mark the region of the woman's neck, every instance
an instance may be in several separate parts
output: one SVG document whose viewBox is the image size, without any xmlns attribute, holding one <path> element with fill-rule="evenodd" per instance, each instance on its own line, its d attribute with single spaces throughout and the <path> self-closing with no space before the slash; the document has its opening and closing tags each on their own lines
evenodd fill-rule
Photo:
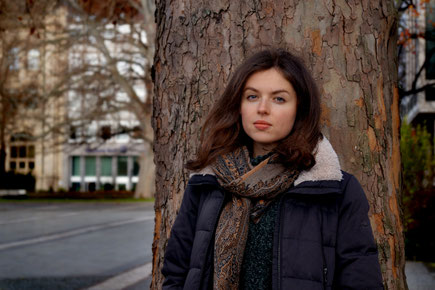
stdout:
<svg viewBox="0 0 435 290">
<path fill-rule="evenodd" d="M 266 145 L 257 143 L 254 142 L 253 147 L 253 156 L 254 158 L 265 155 L 272 151 L 274 145 L 270 144 Z"/>
</svg>

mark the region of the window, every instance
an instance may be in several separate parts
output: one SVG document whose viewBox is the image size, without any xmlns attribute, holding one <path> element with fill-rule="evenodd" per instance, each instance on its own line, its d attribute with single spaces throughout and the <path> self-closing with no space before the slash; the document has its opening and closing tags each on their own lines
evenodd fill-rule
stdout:
<svg viewBox="0 0 435 290">
<path fill-rule="evenodd" d="M 96 176 L 96 157 L 92 156 L 89 156 L 85 157 L 85 176 Z"/>
<path fill-rule="evenodd" d="M 25 158 L 26 156 L 26 146 L 20 146 L 19 149 L 19 157 L 21 158 Z"/>
<path fill-rule="evenodd" d="M 27 60 L 27 66 L 29 70 L 38 70 L 40 65 L 40 54 L 39 50 L 35 49 L 32 49 L 28 51 Z"/>
<path fill-rule="evenodd" d="M 122 127 L 117 131 L 116 136 L 116 140 L 117 140 L 123 143 L 127 142 L 129 140 L 129 136 L 127 132 L 127 129 L 124 127 Z"/>
<path fill-rule="evenodd" d="M 111 127 L 107 125 L 108 126 L 102 126 L 100 129 L 100 136 L 103 140 L 107 140 L 111 138 Z"/>
<path fill-rule="evenodd" d="M 118 190 L 126 190 L 127 186 L 126 188 L 126 184 L 118 184 Z"/>
<path fill-rule="evenodd" d="M 133 163 L 133 176 L 138 176 L 139 174 L 139 169 L 140 169 L 139 165 L 139 161 L 137 155 L 135 158 L 134 156 Z"/>
<path fill-rule="evenodd" d="M 127 156 L 118 156 L 117 160 L 118 170 L 117 175 L 120 176 L 127 176 L 128 174 L 127 170 L 128 166 L 128 160 Z"/>
<path fill-rule="evenodd" d="M 9 70 L 14 71 L 20 70 L 19 69 L 19 62 L 20 64 L 19 55 L 19 48 L 15 47 L 9 51 L 8 59 L 9 61 Z"/>
<path fill-rule="evenodd" d="M 69 138 L 73 140 L 77 138 L 77 131 L 76 127 L 71 125 L 69 128 Z"/>
<path fill-rule="evenodd" d="M 427 87 L 425 91 L 425 95 L 426 101 L 435 101 L 435 88 L 433 87 Z"/>
<path fill-rule="evenodd" d="M 11 146 L 11 158 L 17 158 L 18 156 L 18 150 L 17 146 Z"/>
<path fill-rule="evenodd" d="M 81 185 L 81 184 L 77 182 L 73 182 L 71 185 L 71 191 L 80 191 Z"/>
<path fill-rule="evenodd" d="M 31 146 L 28 146 L 28 157 L 30 158 L 34 158 L 35 156 L 35 147 L 33 145 L 29 145 Z"/>
<path fill-rule="evenodd" d="M 85 133 L 86 138 L 89 138 L 88 141 L 93 140 L 97 137 L 98 131 L 97 125 L 93 120 L 89 125 L 85 125 L 84 127 Z"/>
<path fill-rule="evenodd" d="M 106 191 L 112 190 L 114 189 L 114 185 L 110 183 L 104 183 L 102 189 Z"/>
<path fill-rule="evenodd" d="M 425 44 L 426 42 L 425 52 L 427 60 L 426 67 L 426 79 L 435 79 L 435 26 L 433 25 L 435 22 L 435 1 L 430 1 L 426 3 L 426 11 L 425 16 L 426 14 L 425 29 Z"/>
<path fill-rule="evenodd" d="M 96 189 L 96 183 L 94 182 L 89 182 L 91 183 L 87 183 L 86 186 L 87 190 L 91 192 L 95 191 Z"/>
<path fill-rule="evenodd" d="M 101 176 L 112 176 L 112 157 L 101 157 L 100 161 L 101 167 Z"/>
<path fill-rule="evenodd" d="M 80 156 L 73 156 L 72 161 L 72 176 L 80 176 Z"/>
<path fill-rule="evenodd" d="M 31 172 L 35 167 L 35 146 L 32 140 L 32 135 L 25 132 L 20 132 L 11 135 L 10 139 L 11 141 L 9 149 L 9 160 L 7 161 L 9 165 L 9 170 L 17 171 L 19 173 L 25 174 Z"/>
</svg>

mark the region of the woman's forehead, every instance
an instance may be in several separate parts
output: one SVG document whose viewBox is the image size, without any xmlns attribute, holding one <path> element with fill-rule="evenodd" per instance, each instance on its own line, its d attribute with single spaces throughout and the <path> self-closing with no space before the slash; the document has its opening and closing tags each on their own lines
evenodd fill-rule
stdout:
<svg viewBox="0 0 435 290">
<path fill-rule="evenodd" d="M 248 90 L 259 91 L 261 90 L 273 92 L 284 91 L 293 91 L 293 86 L 284 76 L 280 71 L 272 67 L 271 69 L 259 71 L 254 73 L 248 78 L 246 82 L 243 91 Z"/>
</svg>

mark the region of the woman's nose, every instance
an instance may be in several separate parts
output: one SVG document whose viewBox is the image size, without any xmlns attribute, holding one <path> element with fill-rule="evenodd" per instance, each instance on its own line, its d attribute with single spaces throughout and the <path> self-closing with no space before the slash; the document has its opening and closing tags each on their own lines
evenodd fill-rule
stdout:
<svg viewBox="0 0 435 290">
<path fill-rule="evenodd" d="M 270 109 L 269 106 L 269 105 L 266 99 L 264 98 L 262 98 L 258 104 L 257 110 L 259 114 L 268 114 Z"/>
</svg>

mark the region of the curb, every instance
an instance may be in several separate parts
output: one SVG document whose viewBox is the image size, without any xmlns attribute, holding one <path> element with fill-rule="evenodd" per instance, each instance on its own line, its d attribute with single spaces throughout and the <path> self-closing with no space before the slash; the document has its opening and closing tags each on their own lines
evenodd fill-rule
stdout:
<svg viewBox="0 0 435 290">
<path fill-rule="evenodd" d="M 116 290 L 123 289 L 149 277 L 152 272 L 152 264 L 151 262 L 135 268 L 126 272 L 108 279 L 96 285 L 83 289 L 86 290 Z"/>
</svg>

